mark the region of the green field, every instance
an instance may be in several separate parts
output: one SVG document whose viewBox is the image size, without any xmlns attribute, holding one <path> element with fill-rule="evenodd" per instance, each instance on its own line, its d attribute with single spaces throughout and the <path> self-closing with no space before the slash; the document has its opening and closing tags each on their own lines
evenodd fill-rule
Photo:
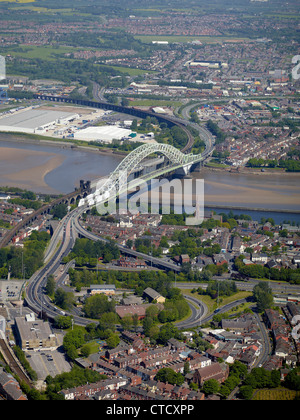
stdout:
<svg viewBox="0 0 300 420">
<path fill-rule="evenodd" d="M 284 388 L 277 388 L 275 389 L 263 389 L 256 391 L 253 397 L 253 400 L 257 400 L 280 401 L 294 400 L 295 398 L 300 396 L 300 392 L 295 391 Z"/>
<path fill-rule="evenodd" d="M 15 56 L 24 58 L 31 59 L 39 58 L 45 60 L 56 60 L 57 56 L 62 56 L 67 53 L 72 53 L 77 48 L 71 47 L 65 47 L 57 46 L 58 47 L 51 46 L 29 46 L 21 44 L 19 49 L 15 51 L 13 48 L 10 52 L 8 49 L 8 53 Z"/>
<path fill-rule="evenodd" d="M 213 44 L 227 42 L 231 42 L 235 43 L 244 42 L 245 40 L 249 40 L 249 38 L 244 38 L 225 36 L 193 36 L 167 35 L 163 36 L 161 35 L 157 36 L 153 35 L 154 36 L 148 35 L 136 35 L 135 38 L 145 43 L 150 43 L 153 41 L 167 41 L 170 43 L 186 43 L 194 41 L 200 41 L 203 43 Z"/>
<path fill-rule="evenodd" d="M 31 46 L 20 44 L 19 48 L 15 48 L 7 49 L 5 53 L 18 57 L 29 59 L 34 59 L 38 58 L 44 60 L 50 60 L 52 61 L 57 60 L 58 57 L 68 59 L 67 57 L 64 57 L 65 54 L 72 53 L 77 50 L 89 49 L 84 47 L 60 46 Z M 111 66 L 107 65 L 107 66 L 123 73 L 127 73 L 131 76 L 135 76 L 142 75 L 146 73 L 155 74 L 154 71 L 139 69 L 132 68 L 121 66 Z M 95 48 L 92 49 L 95 50 Z"/>
<path fill-rule="evenodd" d="M 153 74 L 157 73 L 154 71 L 146 70 L 133 68 L 118 66 L 110 66 L 108 67 L 110 67 L 116 70 L 124 73 L 128 73 L 131 76 L 136 76 L 145 74 L 146 73 Z M 109 66 L 107 64 L 106 63 L 106 66 Z"/>
<path fill-rule="evenodd" d="M 209 312 L 210 313 L 215 312 L 214 311 L 217 307 L 217 303 L 215 299 L 213 299 L 209 296 L 205 295 L 200 295 L 197 293 L 192 293 L 190 289 L 185 289 L 183 293 L 197 299 L 207 305 Z M 229 297 L 222 297 L 222 299 L 220 299 L 220 306 L 224 306 L 235 301 L 242 299 L 244 299 L 252 295 L 252 292 L 242 291 L 240 291 Z M 251 303 L 245 303 L 241 305 L 240 305 L 238 310 L 241 311 L 240 310 L 244 311 L 247 307 L 251 306 Z M 235 314 L 237 311 L 233 308 L 233 309 L 227 312 L 230 314 Z"/>
</svg>

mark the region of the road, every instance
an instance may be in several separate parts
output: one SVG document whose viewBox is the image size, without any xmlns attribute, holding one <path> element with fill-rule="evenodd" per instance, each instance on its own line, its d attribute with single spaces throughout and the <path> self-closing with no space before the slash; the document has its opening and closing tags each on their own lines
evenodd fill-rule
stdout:
<svg viewBox="0 0 300 420">
<path fill-rule="evenodd" d="M 187 301 L 191 309 L 192 313 L 190 317 L 186 320 L 179 322 L 175 323 L 176 327 L 180 329 L 186 329 L 195 327 L 199 327 L 202 323 L 202 319 L 207 315 L 208 311 L 208 309 L 206 305 L 198 299 L 192 297 L 184 294 L 183 295 Z"/>
<path fill-rule="evenodd" d="M 69 213 L 60 223 L 56 231 L 46 252 L 44 267 L 32 276 L 26 290 L 27 294 L 26 301 L 29 307 L 36 312 L 45 311 L 50 319 L 64 312 L 54 306 L 44 294 L 44 288 L 46 284 L 48 276 L 55 273 L 59 267 L 64 256 L 67 256 L 74 245 L 77 236 L 85 237 L 92 240 L 108 242 L 108 240 L 99 237 L 92 233 L 85 230 L 81 223 L 80 218 L 86 207 L 80 207 Z M 181 267 L 170 261 L 163 259 L 150 256 L 133 250 L 118 244 L 121 253 L 146 260 L 152 265 L 165 270 L 171 270 L 175 272 L 181 272 Z M 188 122 L 190 109 L 195 105 L 183 109 L 184 119 L 174 118 L 174 121 L 185 125 L 189 124 L 197 130 L 206 144 L 206 151 L 202 154 L 207 158 L 213 150 L 214 140 L 212 135 L 204 128 L 196 124 Z M 187 321 L 180 324 L 186 328 L 191 325 L 195 326 L 212 318 L 213 315 L 206 317 L 207 312 L 207 308 L 203 305 L 189 297 L 188 299 L 192 309 L 192 317 Z M 239 282 L 237 285 L 240 290 L 253 290 L 255 281 L 249 282 Z M 75 315 L 74 322 L 80 325 L 85 325 L 91 321 Z M 279 291 L 282 290 L 282 285 L 271 285 Z M 201 285 L 197 284 L 188 284 L 188 288 L 198 287 Z M 228 306 L 223 308 L 225 312 L 229 309 Z M 290 286 L 284 286 L 286 289 L 291 290 Z M 236 306 L 237 302 L 233 302 L 232 306 Z"/>
<path fill-rule="evenodd" d="M 206 146 L 206 148 L 203 154 L 204 157 L 207 158 L 210 156 L 213 151 L 214 147 L 214 138 L 212 134 L 206 129 L 202 126 L 198 124 L 194 123 L 190 121 L 190 115 L 191 109 L 195 107 L 198 104 L 196 103 L 192 104 L 185 107 L 181 110 L 182 118 L 176 118 L 176 121 L 182 124 L 191 126 L 192 127 L 199 133 L 199 137 L 205 142 Z"/>
<path fill-rule="evenodd" d="M 59 269 L 63 257 L 68 255 L 74 245 L 76 238 L 80 236 L 96 241 L 109 241 L 85 230 L 81 224 L 80 217 L 85 209 L 81 207 L 74 210 L 67 215 L 60 223 L 52 239 L 51 244 L 48 248 L 47 260 L 43 268 L 33 275 L 29 282 L 26 291 L 26 301 L 29 307 L 37 313 L 43 310 L 49 318 L 54 318 L 65 313 L 53 305 L 44 293 L 44 288 L 46 284 L 48 276 L 55 273 Z M 207 315 L 207 308 L 199 300 L 188 297 L 187 298 L 193 313 L 189 319 L 178 324 L 179 328 L 187 328 L 194 327 L 211 320 L 214 314 Z M 177 272 L 181 272 L 181 267 L 169 261 L 147 255 L 130 249 L 121 245 L 118 245 L 120 252 L 132 256 L 146 260 L 151 264 L 165 270 L 170 270 Z M 300 292 L 300 285 L 291 285 L 284 283 L 270 282 L 270 286 L 273 288 L 274 292 L 279 292 L 291 293 Z M 260 281 L 255 279 L 245 282 L 237 282 L 237 286 L 239 290 L 252 291 L 254 286 Z M 184 294 L 184 289 L 191 289 L 200 287 L 205 288 L 208 284 L 200 283 L 177 283 L 176 287 L 182 289 Z M 74 323 L 80 325 L 86 325 L 92 321 L 83 318 L 77 315 L 72 314 L 74 317 Z M 224 312 L 241 303 L 245 302 L 244 298 L 243 300 L 234 302 L 221 308 L 220 313 Z M 60 275 L 62 282 L 69 267 L 65 267 L 64 271 Z M 219 277 L 215 279 L 221 280 Z"/>
<path fill-rule="evenodd" d="M 272 347 L 271 340 L 270 340 L 268 332 L 264 323 L 261 318 L 258 314 L 254 312 L 254 314 L 256 318 L 260 329 L 260 333 L 262 337 L 262 351 L 261 353 L 255 362 L 254 366 L 252 367 L 257 367 L 262 365 L 267 361 L 270 356 L 272 352 Z"/>
<path fill-rule="evenodd" d="M 54 235 L 52 241 L 51 249 L 55 250 L 50 256 L 47 256 L 47 261 L 43 267 L 31 277 L 26 288 L 26 303 L 34 312 L 38 313 L 42 311 L 46 314 L 48 318 L 53 319 L 60 315 L 64 315 L 65 312 L 53 305 L 45 294 L 44 289 L 46 285 L 48 276 L 55 274 L 60 266 L 63 258 L 69 254 L 75 242 L 77 236 L 73 218 L 74 218 L 74 212 L 70 212 L 62 221 L 57 228 L 57 234 Z M 84 326 L 91 322 L 90 320 L 84 319 L 78 316 L 74 316 L 74 321 L 76 324 Z"/>
<path fill-rule="evenodd" d="M 86 231 L 81 225 L 79 219 L 84 210 L 83 208 L 76 208 L 65 217 L 59 225 L 51 241 L 46 257 L 46 262 L 43 268 L 33 275 L 29 281 L 26 291 L 26 303 L 34 312 L 38 313 L 44 311 L 48 317 L 53 319 L 66 313 L 55 307 L 49 300 L 44 293 L 44 289 L 46 285 L 48 276 L 55 274 L 60 267 L 62 259 L 69 254 L 75 243 L 76 238 L 80 235 L 88 238 L 92 240 L 108 242 L 108 240 L 99 237 L 90 232 Z M 176 264 L 134 251 L 121 245 L 118 246 L 121 252 L 139 258 L 144 259 L 156 266 L 169 270 L 180 272 L 181 268 Z M 79 316 L 74 316 L 74 323 L 80 325 L 86 325 L 92 321 L 87 320 Z"/>
<path fill-rule="evenodd" d="M 45 294 L 44 289 L 49 275 L 54 275 L 60 267 L 62 258 L 68 255 L 74 245 L 77 236 L 81 235 L 93 240 L 99 240 L 109 242 L 85 230 L 80 223 L 79 218 L 83 211 L 82 208 L 77 208 L 68 214 L 59 225 L 53 239 L 51 248 L 56 250 L 51 256 L 47 255 L 47 261 L 44 267 L 34 274 L 30 280 L 26 290 L 26 304 L 33 310 L 38 313 L 44 311 L 48 317 L 53 319 L 60 315 L 72 315 L 74 318 L 74 323 L 83 326 L 88 324 L 92 321 L 70 313 L 66 313 L 53 305 Z M 206 306 L 197 299 L 189 296 L 185 296 L 189 303 L 192 310 L 192 313 L 190 318 L 177 324 L 178 328 L 183 329 L 198 326 L 203 322 L 203 318 L 207 315 L 208 310 Z M 140 253 L 119 245 L 120 251 L 130 255 L 145 259 L 153 264 L 162 265 L 166 268 L 171 270 L 180 271 L 180 267 L 172 263 Z M 58 282 L 58 286 L 62 286 L 66 274 L 73 262 L 69 262 L 59 274 Z"/>
<path fill-rule="evenodd" d="M 300 293 L 300 285 L 291 285 L 285 282 L 278 282 L 270 281 L 269 285 L 275 295 L 276 294 L 284 293 L 287 294 Z M 235 281 L 236 286 L 239 290 L 244 291 L 252 292 L 255 285 L 257 285 L 262 280 L 254 279 L 250 279 L 244 282 L 242 281 Z M 192 289 L 202 287 L 200 288 L 206 289 L 208 283 L 185 282 L 187 283 L 177 283 L 177 287 L 181 289 Z M 221 277 L 214 276 L 212 280 L 221 281 L 233 281 L 231 278 L 225 279 Z"/>
<path fill-rule="evenodd" d="M 107 102 L 106 98 L 105 100 L 104 94 L 105 88 L 100 86 L 100 85 L 95 82 L 92 81 L 93 89 L 93 96 L 96 101 L 105 102 Z"/>
<path fill-rule="evenodd" d="M 173 262 L 169 262 L 165 260 L 141 253 L 134 250 L 130 249 L 123 245 L 117 244 L 118 247 L 121 253 L 129 255 L 138 258 L 143 259 L 147 261 L 154 266 L 165 269 L 174 271 L 175 272 L 180 272 L 182 268 Z M 100 240 L 107 243 L 110 241 L 100 237 L 91 232 L 89 232 L 81 225 L 80 218 L 81 214 L 84 212 L 84 208 L 79 208 L 81 209 L 77 209 L 76 216 L 74 219 L 74 225 L 78 234 L 89 239 L 96 241 Z"/>
</svg>

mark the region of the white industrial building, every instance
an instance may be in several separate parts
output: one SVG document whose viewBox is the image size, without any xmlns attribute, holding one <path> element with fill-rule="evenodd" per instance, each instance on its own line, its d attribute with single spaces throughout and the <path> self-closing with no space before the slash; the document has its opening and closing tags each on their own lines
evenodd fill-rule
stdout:
<svg viewBox="0 0 300 420">
<path fill-rule="evenodd" d="M 0 131 L 9 132 L 20 132 L 32 134 L 45 134 L 49 129 L 53 129 L 58 126 L 66 125 L 71 121 L 79 118 L 79 115 L 67 112 L 52 110 L 26 108 L 16 112 L 4 116 L 0 118 Z"/>
<path fill-rule="evenodd" d="M 78 140 L 87 141 L 97 141 L 105 143 L 110 143 L 114 140 L 121 140 L 129 137 L 133 133 L 130 129 L 120 128 L 122 127 L 107 125 L 109 126 L 90 127 L 77 131 L 74 135 L 74 139 Z"/>
</svg>

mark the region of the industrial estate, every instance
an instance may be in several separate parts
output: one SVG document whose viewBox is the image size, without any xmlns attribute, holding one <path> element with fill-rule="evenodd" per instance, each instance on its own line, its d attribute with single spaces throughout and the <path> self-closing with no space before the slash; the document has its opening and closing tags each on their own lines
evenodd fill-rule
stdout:
<svg viewBox="0 0 300 420">
<path fill-rule="evenodd" d="M 63 2 L 35 0 L 23 2 L 0 2 L 0 400 L 97 400 L 106 414 L 130 414 L 138 417 L 142 405 L 149 414 L 195 414 L 201 400 L 299 400 L 300 394 L 300 278 L 299 123 L 300 119 L 299 78 L 299 6 L 295 0 L 285 5 L 273 0 L 229 3 L 219 0 L 208 4 L 188 0 L 148 1 L 143 6 L 132 0 L 125 5 L 118 1 Z"/>
</svg>

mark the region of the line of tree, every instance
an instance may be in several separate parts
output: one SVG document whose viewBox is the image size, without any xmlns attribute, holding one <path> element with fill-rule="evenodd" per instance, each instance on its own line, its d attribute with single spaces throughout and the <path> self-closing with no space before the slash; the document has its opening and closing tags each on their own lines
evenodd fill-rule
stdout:
<svg viewBox="0 0 300 420">
<path fill-rule="evenodd" d="M 115 242 L 111 240 L 106 243 L 101 241 L 94 241 L 84 238 L 79 239 L 77 238 L 74 246 L 72 251 L 64 261 L 65 262 L 75 259 L 78 266 L 96 266 L 99 259 L 103 259 L 103 262 L 107 263 L 111 261 L 120 257 L 120 252 Z"/>
<path fill-rule="evenodd" d="M 239 272 L 242 276 L 261 279 L 266 278 L 271 280 L 282 281 L 286 281 L 292 284 L 300 284 L 300 268 L 295 269 L 282 267 L 280 268 L 269 268 L 265 266 L 257 264 L 251 264 L 247 265 L 242 261 L 243 257 L 242 255 L 235 259 L 235 267 Z"/>
<path fill-rule="evenodd" d="M 226 135 L 223 130 L 221 130 L 217 124 L 211 120 L 210 119 L 207 123 L 207 127 L 210 132 L 216 137 L 216 144 L 218 144 L 224 142 L 226 138 Z"/>
<path fill-rule="evenodd" d="M 274 159 L 252 158 L 250 159 L 249 159 L 246 166 L 253 168 L 263 168 L 265 167 L 274 168 L 276 167 L 283 168 L 288 172 L 299 172 L 300 170 L 300 163 L 298 160 L 290 159 L 280 159 L 279 161 L 275 159 Z"/>
<path fill-rule="evenodd" d="M 31 277 L 43 264 L 43 260 L 44 252 L 50 239 L 50 235 L 44 231 L 41 232 L 33 231 L 28 239 L 25 240 L 23 249 L 13 246 L 0 249 L 0 277 L 4 278 L 7 277 L 9 270 L 12 278 L 21 279 L 24 277 L 27 279 Z"/>
<path fill-rule="evenodd" d="M 206 290 L 201 289 L 200 288 L 198 293 L 203 295 L 207 295 L 211 297 L 212 299 L 216 299 L 219 295 L 219 297 L 230 296 L 234 295 L 238 290 L 235 282 L 233 281 L 225 281 L 227 282 L 222 281 L 218 282 L 219 281 L 209 281 L 208 285 Z"/>
</svg>

